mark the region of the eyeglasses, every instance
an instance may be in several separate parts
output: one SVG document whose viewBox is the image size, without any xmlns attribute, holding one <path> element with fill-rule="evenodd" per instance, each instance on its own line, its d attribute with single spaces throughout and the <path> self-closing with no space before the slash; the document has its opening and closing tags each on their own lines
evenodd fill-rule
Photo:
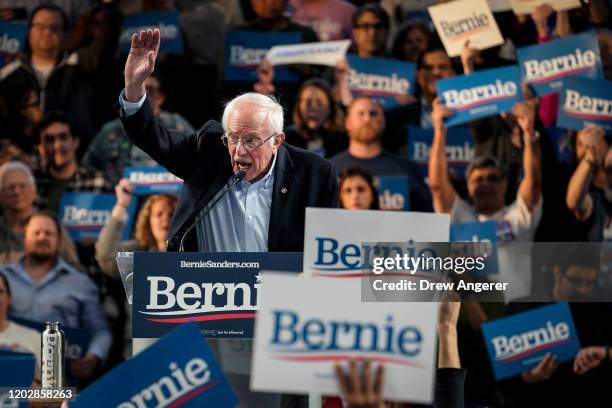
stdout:
<svg viewBox="0 0 612 408">
<path fill-rule="evenodd" d="M 503 179 L 503 177 L 497 174 L 488 174 L 490 175 L 476 177 L 469 179 L 469 183 L 478 184 L 482 184 L 486 182 L 493 184 L 501 182 Z"/>
<path fill-rule="evenodd" d="M 278 134 L 274 133 L 263 141 L 256 137 L 247 137 L 241 138 L 224 134 L 221 138 L 225 146 L 231 148 L 236 148 L 241 141 L 244 148 L 248 151 L 253 151 L 258 148 L 273 137 L 274 137 Z"/>
<path fill-rule="evenodd" d="M 386 29 L 386 27 L 381 23 L 359 23 L 361 24 L 357 24 L 353 27 L 356 29 L 369 30 L 367 29 L 379 30 Z"/>
<path fill-rule="evenodd" d="M 590 287 L 588 286 L 593 286 L 597 283 L 597 279 L 589 279 L 577 277 L 570 277 L 564 274 L 563 277 L 569 281 L 572 285 L 577 286 L 585 286 Z"/>
</svg>

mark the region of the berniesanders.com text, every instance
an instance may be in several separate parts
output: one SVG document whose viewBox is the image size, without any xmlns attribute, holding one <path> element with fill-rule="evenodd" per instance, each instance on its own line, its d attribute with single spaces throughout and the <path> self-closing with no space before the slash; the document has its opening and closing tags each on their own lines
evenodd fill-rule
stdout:
<svg viewBox="0 0 612 408">
<path fill-rule="evenodd" d="M 232 268 L 255 269 L 259 269 L 260 267 L 259 262 L 244 262 L 222 261 L 217 261 L 208 260 L 204 261 L 180 261 L 180 268 Z"/>
</svg>

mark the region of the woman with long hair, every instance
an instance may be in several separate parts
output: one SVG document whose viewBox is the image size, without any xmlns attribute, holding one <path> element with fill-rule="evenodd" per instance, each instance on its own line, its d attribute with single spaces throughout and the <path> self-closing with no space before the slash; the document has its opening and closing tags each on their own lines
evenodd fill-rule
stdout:
<svg viewBox="0 0 612 408">
<path fill-rule="evenodd" d="M 293 117 L 294 124 L 288 127 L 285 132 L 286 142 L 294 146 L 313 151 L 325 157 L 330 157 L 348 147 L 348 141 L 343 129 L 343 117 L 340 107 L 335 103 L 331 89 L 327 83 L 320 79 L 314 78 L 304 82 L 298 92 Z"/>
<path fill-rule="evenodd" d="M 379 209 L 379 205 L 378 192 L 375 186 L 373 177 L 370 173 L 363 169 L 358 167 L 350 167 L 343 171 L 340 176 L 339 185 L 339 202 L 341 208 L 353 210 L 363 209 L 370 209 L 375 210 Z"/>
</svg>

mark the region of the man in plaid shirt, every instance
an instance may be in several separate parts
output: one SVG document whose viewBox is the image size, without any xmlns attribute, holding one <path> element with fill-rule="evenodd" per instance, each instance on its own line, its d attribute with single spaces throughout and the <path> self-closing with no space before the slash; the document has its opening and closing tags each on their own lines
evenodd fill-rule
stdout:
<svg viewBox="0 0 612 408">
<path fill-rule="evenodd" d="M 42 162 L 42 167 L 35 172 L 38 188 L 38 207 L 58 212 L 61 196 L 64 191 L 88 192 L 101 193 L 111 191 L 112 187 L 101 172 L 78 164 L 76 152 L 79 146 L 79 138 L 74 132 L 70 119 L 65 115 L 58 112 L 51 112 L 43 118 L 37 128 L 39 143 L 38 147 Z"/>
</svg>

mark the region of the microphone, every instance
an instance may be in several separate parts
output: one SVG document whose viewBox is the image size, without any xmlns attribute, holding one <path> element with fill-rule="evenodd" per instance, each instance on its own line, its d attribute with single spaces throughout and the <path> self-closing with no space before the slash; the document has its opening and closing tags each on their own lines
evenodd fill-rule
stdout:
<svg viewBox="0 0 612 408">
<path fill-rule="evenodd" d="M 231 184 L 230 184 L 219 194 L 208 203 L 206 208 L 201 214 L 196 217 L 194 221 L 190 226 L 183 234 L 180 241 L 179 248 L 178 252 L 184 252 L 184 242 L 186 238 L 193 228 L 197 227 L 196 226 L 203 217 L 209 213 L 220 200 L 222 198 L 227 194 L 229 190 L 233 188 L 235 184 L 242 180 L 246 175 L 246 171 L 240 171 L 235 176 Z"/>
</svg>

